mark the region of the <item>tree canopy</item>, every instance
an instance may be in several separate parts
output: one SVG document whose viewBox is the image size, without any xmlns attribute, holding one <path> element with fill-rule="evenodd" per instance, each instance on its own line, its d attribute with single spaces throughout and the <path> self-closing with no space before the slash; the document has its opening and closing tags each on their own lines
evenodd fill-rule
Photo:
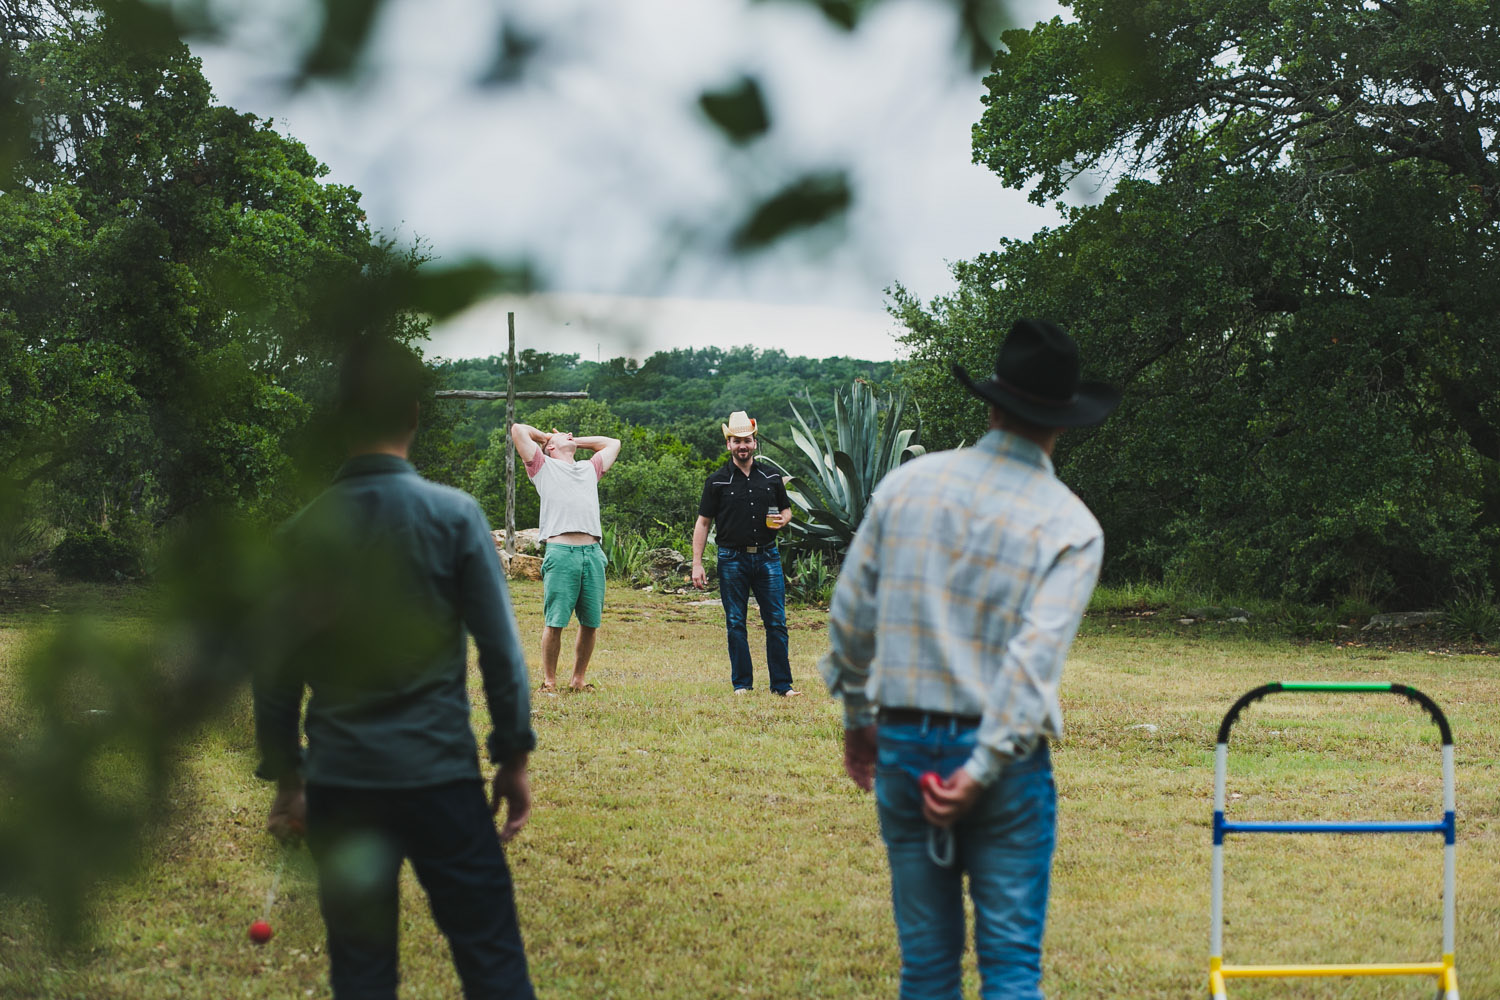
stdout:
<svg viewBox="0 0 1500 1000">
<path fill-rule="evenodd" d="M 925 305 L 897 288 L 895 310 L 908 324 L 914 363 L 908 381 L 923 405 L 924 434 L 937 445 L 980 433 L 983 415 L 948 390 L 947 361 L 954 357 L 985 371 L 1011 318 L 1030 314 L 1058 319 L 1078 338 L 1090 374 L 1123 383 L 1126 399 L 1118 415 L 1096 432 L 1064 436 L 1058 455 L 1066 476 L 1099 514 L 1111 543 L 1106 572 L 1116 576 L 1171 575 L 1208 587 L 1319 600 L 1344 594 L 1429 604 L 1461 590 L 1488 591 L 1500 578 L 1500 427 L 1497 235 L 1500 6 L 1492 2 L 1322 0 L 1309 3 L 1091 0 L 1072 4 L 1076 18 L 1005 33 L 974 133 L 974 158 L 1040 202 L 1092 183 L 1108 188 L 1096 202 L 1067 210 L 1066 224 L 954 267 L 959 290 Z"/>
<path fill-rule="evenodd" d="M 327 171 L 301 144 L 276 132 L 269 123 L 215 104 L 197 61 L 180 42 L 142 47 L 109 14 L 54 5 L 4 42 L 12 81 L 20 81 L 30 125 L 0 200 L 0 456 L 7 494 L 45 505 L 53 521 L 67 527 L 135 518 L 157 527 L 202 504 L 265 515 L 285 513 L 296 499 L 288 443 L 318 404 L 319 378 L 353 332 L 373 328 L 410 340 L 424 323 L 362 291 L 413 267 L 419 258 L 371 235 L 355 190 L 321 180 Z"/>
</svg>

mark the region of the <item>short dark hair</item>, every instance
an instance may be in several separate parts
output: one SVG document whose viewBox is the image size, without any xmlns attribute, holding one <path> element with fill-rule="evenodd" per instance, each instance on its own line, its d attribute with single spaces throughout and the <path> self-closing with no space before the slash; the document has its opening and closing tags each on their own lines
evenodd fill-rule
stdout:
<svg viewBox="0 0 1500 1000">
<path fill-rule="evenodd" d="M 346 438 L 353 442 L 382 440 L 394 437 L 412 429 L 414 412 L 427 393 L 428 378 L 426 368 L 412 348 L 387 338 L 367 335 L 357 339 L 344 356 L 339 375 L 337 410 L 340 425 Z"/>
<path fill-rule="evenodd" d="M 1047 434 L 1059 428 L 1039 424 L 1018 415 L 992 402 L 988 405 L 992 412 L 998 415 L 999 420 L 1006 429 L 1026 433 Z"/>
</svg>

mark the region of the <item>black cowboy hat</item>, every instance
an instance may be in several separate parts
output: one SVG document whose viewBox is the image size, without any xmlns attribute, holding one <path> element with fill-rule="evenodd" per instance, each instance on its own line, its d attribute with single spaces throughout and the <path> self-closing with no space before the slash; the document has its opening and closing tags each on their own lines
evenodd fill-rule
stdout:
<svg viewBox="0 0 1500 1000">
<path fill-rule="evenodd" d="M 1120 401 L 1120 390 L 1102 382 L 1081 382 L 1078 349 L 1071 336 L 1047 320 L 1020 319 L 1015 322 L 1000 347 L 992 377 L 977 382 L 957 363 L 952 364 L 952 374 L 978 397 L 1026 421 L 1044 427 L 1061 428 L 1092 426 L 1103 421 Z"/>
</svg>

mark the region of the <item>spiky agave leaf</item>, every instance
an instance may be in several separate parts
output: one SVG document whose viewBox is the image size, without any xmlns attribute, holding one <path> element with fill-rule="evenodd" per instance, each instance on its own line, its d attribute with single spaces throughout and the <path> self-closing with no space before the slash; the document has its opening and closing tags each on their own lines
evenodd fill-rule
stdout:
<svg viewBox="0 0 1500 1000">
<path fill-rule="evenodd" d="M 788 526 L 793 534 L 813 545 L 827 545 L 842 552 L 862 521 L 878 482 L 890 471 L 925 451 L 919 443 L 920 416 L 913 427 L 901 428 L 907 414 L 908 397 L 904 391 L 886 394 L 883 418 L 879 399 L 867 381 L 856 379 L 847 392 L 834 390 L 834 418 L 830 429 L 811 405 L 811 395 L 804 393 L 813 419 L 809 421 L 793 401 L 788 400 L 795 420 L 791 428 L 793 448 L 767 438 L 766 443 L 784 453 L 791 466 L 785 468 L 763 457 L 783 475 L 789 476 L 788 497 L 807 517 Z"/>
</svg>

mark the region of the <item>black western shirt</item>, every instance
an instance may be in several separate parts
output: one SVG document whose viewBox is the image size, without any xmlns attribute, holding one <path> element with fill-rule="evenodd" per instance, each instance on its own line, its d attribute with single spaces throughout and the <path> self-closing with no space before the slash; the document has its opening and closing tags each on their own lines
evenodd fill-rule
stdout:
<svg viewBox="0 0 1500 1000">
<path fill-rule="evenodd" d="M 742 472 L 731 459 L 707 478 L 700 502 L 698 515 L 715 520 L 717 545 L 727 547 L 766 546 L 774 544 L 779 533 L 764 524 L 769 507 L 780 511 L 791 506 L 782 478 L 754 461 L 749 476 Z"/>
</svg>

